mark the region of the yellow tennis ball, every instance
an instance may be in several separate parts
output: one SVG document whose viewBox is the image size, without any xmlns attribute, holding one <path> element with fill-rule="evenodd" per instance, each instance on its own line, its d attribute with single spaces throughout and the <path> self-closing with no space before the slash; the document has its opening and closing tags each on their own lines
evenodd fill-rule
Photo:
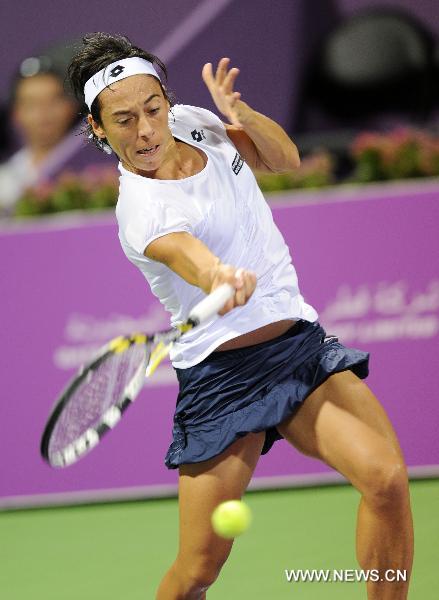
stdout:
<svg viewBox="0 0 439 600">
<path fill-rule="evenodd" d="M 214 531 L 223 538 L 230 539 L 240 535 L 247 530 L 251 523 L 252 515 L 250 508 L 243 502 L 239 500 L 233 500 L 220 503 L 213 512 L 211 520 Z"/>
</svg>

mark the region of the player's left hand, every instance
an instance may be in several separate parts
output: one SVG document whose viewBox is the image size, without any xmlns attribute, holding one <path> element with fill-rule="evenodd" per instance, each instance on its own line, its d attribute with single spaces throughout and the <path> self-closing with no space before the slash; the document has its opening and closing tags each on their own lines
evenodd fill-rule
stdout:
<svg viewBox="0 0 439 600">
<path fill-rule="evenodd" d="M 213 73 L 212 63 L 206 63 L 202 70 L 202 77 L 212 97 L 217 108 L 229 121 L 233 125 L 242 129 L 243 127 L 240 117 L 240 108 L 243 103 L 239 102 L 241 97 L 240 92 L 234 91 L 234 85 L 239 72 L 238 68 L 229 68 L 230 58 L 223 58 L 219 61 L 215 76 Z"/>
</svg>

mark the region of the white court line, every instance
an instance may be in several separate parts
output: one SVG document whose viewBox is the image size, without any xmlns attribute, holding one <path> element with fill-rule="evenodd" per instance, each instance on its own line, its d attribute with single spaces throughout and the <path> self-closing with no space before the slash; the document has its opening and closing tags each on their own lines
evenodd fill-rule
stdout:
<svg viewBox="0 0 439 600">
<path fill-rule="evenodd" d="M 376 182 L 352 184 L 341 183 L 323 188 L 304 190 L 290 190 L 282 192 L 275 192 L 270 195 L 264 194 L 268 201 L 270 207 L 285 208 L 296 206 L 358 201 L 365 200 L 377 200 L 391 198 L 403 198 L 414 195 L 427 195 L 435 192 L 439 198 L 439 177 L 429 177 L 417 179 L 397 180 L 385 182 Z"/>
<path fill-rule="evenodd" d="M 45 494 L 13 496 L 0 498 L 0 510 L 8 510 L 77 505 L 95 503 L 141 500 L 156 498 L 176 497 L 178 492 L 178 484 L 167 484 L 99 490 L 91 490 L 72 492 Z M 348 484 L 347 480 L 337 472 L 323 472 L 323 473 L 277 476 L 256 477 L 250 482 L 249 491 L 315 487 Z M 439 465 L 421 465 L 408 467 L 409 480 L 428 479 L 439 479 Z"/>
</svg>

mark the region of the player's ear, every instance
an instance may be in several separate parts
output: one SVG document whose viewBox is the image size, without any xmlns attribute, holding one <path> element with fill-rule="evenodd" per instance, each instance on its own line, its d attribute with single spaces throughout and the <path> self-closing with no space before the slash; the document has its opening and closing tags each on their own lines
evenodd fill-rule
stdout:
<svg viewBox="0 0 439 600">
<path fill-rule="evenodd" d="M 93 118 L 91 114 L 88 114 L 87 119 L 88 124 L 91 126 L 93 132 L 97 137 L 101 139 L 105 139 L 106 135 L 101 125 L 98 124 Z"/>
</svg>

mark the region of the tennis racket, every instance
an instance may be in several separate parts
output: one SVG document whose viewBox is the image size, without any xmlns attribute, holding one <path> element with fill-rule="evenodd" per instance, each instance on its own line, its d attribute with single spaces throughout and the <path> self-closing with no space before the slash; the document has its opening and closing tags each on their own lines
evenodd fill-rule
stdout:
<svg viewBox="0 0 439 600">
<path fill-rule="evenodd" d="M 169 353 L 174 343 L 188 331 L 209 319 L 217 313 L 233 295 L 235 291 L 231 285 L 223 284 L 199 303 L 192 309 L 186 322 L 177 328 L 149 335 L 138 333 L 115 338 L 105 345 L 89 363 L 81 368 L 58 399 L 48 419 L 41 441 L 41 455 L 50 466 L 57 468 L 66 467 L 73 464 L 97 445 L 105 434 L 117 424 L 126 410 L 134 401 L 143 387 L 146 377 L 151 377 L 159 364 Z"/>
</svg>

